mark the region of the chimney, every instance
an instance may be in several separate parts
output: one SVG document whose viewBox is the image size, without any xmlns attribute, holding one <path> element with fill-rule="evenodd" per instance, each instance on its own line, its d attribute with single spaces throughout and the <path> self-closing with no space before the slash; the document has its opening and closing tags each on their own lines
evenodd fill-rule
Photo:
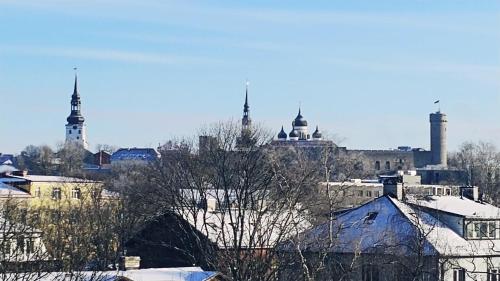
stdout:
<svg viewBox="0 0 500 281">
<path fill-rule="evenodd" d="M 460 195 L 461 197 L 465 197 L 471 200 L 478 202 L 479 200 L 479 188 L 476 186 L 462 186 L 464 187 L 460 187 Z"/>
<path fill-rule="evenodd" d="M 401 181 L 401 177 L 390 177 L 383 180 L 383 195 L 388 195 L 400 201 L 402 201 L 404 196 L 403 191 L 403 184 Z"/>
<path fill-rule="evenodd" d="M 28 171 L 26 170 L 20 170 L 18 171 L 14 171 L 13 170 L 12 175 L 16 176 L 25 177 L 28 175 Z"/>
</svg>

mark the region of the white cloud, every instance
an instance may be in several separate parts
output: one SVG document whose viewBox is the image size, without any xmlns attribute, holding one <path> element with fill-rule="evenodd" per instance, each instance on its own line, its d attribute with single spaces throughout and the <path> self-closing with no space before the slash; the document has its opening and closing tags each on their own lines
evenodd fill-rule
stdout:
<svg viewBox="0 0 500 281">
<path fill-rule="evenodd" d="M 112 49 L 75 48 L 71 47 L 23 46 L 0 45 L 0 53 L 17 54 L 39 56 L 64 57 L 83 59 L 123 62 L 134 63 L 159 64 L 216 64 L 221 63 L 221 61 L 203 57 L 185 56 L 172 54 L 158 53 L 152 53 L 128 51 Z"/>
</svg>

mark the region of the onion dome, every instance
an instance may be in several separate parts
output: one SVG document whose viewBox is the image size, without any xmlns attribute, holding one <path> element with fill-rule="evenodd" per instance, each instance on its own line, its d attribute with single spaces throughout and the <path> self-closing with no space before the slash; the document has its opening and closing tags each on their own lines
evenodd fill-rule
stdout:
<svg viewBox="0 0 500 281">
<path fill-rule="evenodd" d="M 298 132 L 297 131 L 293 129 L 289 134 L 289 137 L 292 138 L 298 138 L 299 136 Z"/>
<path fill-rule="evenodd" d="M 287 139 L 287 135 L 285 131 L 284 130 L 283 125 L 281 129 L 281 130 L 278 135 L 278 139 Z"/>
<path fill-rule="evenodd" d="M 316 128 L 316 129 L 312 135 L 313 138 L 316 139 L 320 139 L 322 138 L 322 134 L 319 130 L 317 125 Z"/>
<path fill-rule="evenodd" d="M 301 110 L 299 107 L 299 111 L 297 116 L 294 121 L 294 126 L 307 126 L 308 124 L 306 120 L 305 120 L 301 114 Z"/>
</svg>

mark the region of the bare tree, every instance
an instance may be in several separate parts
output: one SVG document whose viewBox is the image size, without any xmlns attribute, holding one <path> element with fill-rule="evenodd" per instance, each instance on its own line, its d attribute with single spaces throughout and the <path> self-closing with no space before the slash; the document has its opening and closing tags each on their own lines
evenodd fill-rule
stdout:
<svg viewBox="0 0 500 281">
<path fill-rule="evenodd" d="M 17 199 L 10 196 L 0 201 L 0 279 L 6 281 L 23 280 L 39 280 L 45 277 L 54 266 L 53 261 L 46 249 L 43 240 L 42 231 L 26 223 L 30 220 L 25 204 Z"/>
<path fill-rule="evenodd" d="M 484 142 L 474 143 L 470 142 L 466 142 L 462 144 L 457 152 L 452 154 L 450 158 L 450 166 L 458 168 L 466 172 L 466 177 L 462 181 L 463 184 L 479 186 L 482 192 L 494 202 L 497 203 L 499 199 L 500 183 L 500 154 L 497 149 L 493 144 Z"/>
</svg>

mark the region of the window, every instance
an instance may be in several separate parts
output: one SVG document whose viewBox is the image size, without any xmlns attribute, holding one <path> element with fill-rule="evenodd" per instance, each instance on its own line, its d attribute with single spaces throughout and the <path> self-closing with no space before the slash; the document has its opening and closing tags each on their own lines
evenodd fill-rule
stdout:
<svg viewBox="0 0 500 281">
<path fill-rule="evenodd" d="M 488 273 L 487 278 L 488 281 L 500 281 L 500 270 L 496 269 L 488 269 Z"/>
<path fill-rule="evenodd" d="M 443 194 L 443 189 L 441 188 L 437 188 L 437 194 L 438 196 L 442 196 Z"/>
<path fill-rule="evenodd" d="M 77 137 L 77 141 L 79 138 L 80 137 Z"/>
<path fill-rule="evenodd" d="M 357 192 L 357 196 L 359 197 L 363 197 L 363 191 L 362 190 L 358 190 Z"/>
<path fill-rule="evenodd" d="M 388 161 L 386 161 L 385 165 L 385 169 L 388 170 L 392 169 L 391 168 L 390 162 Z"/>
<path fill-rule="evenodd" d="M 24 250 L 25 246 L 25 240 L 24 236 L 20 235 L 21 236 L 17 237 L 16 244 L 16 248 L 17 252 L 22 253 L 24 253 L 25 249 Z"/>
<path fill-rule="evenodd" d="M 78 130 L 78 134 L 81 134 L 81 130 Z"/>
<path fill-rule="evenodd" d="M 496 232 L 496 224 L 493 220 L 492 222 L 488 222 L 488 233 L 489 238 L 495 238 L 497 237 Z"/>
<path fill-rule="evenodd" d="M 3 240 L 4 253 L 3 251 L 4 256 L 10 256 L 11 252 L 11 241 L 9 240 Z"/>
<path fill-rule="evenodd" d="M 370 265 L 372 264 L 368 265 L 363 265 L 362 270 L 362 281 L 379 281 L 379 271 L 377 266 L 375 265 Z"/>
<path fill-rule="evenodd" d="M 372 191 L 366 191 L 366 197 L 372 197 Z"/>
<path fill-rule="evenodd" d="M 34 241 L 33 239 L 27 239 L 26 242 L 26 252 L 27 254 L 31 254 L 35 252 Z"/>
<path fill-rule="evenodd" d="M 364 222 L 369 224 L 373 222 L 376 218 L 378 214 L 378 212 L 368 212 L 368 213 L 365 218 Z"/>
<path fill-rule="evenodd" d="M 60 200 L 61 198 L 61 189 L 57 187 L 54 187 L 52 190 L 52 199 L 56 200 Z"/>
<path fill-rule="evenodd" d="M 69 130 L 69 134 L 72 134 L 72 130 Z"/>
<path fill-rule="evenodd" d="M 38 198 L 42 197 L 41 196 L 41 189 L 40 187 L 36 187 L 35 189 L 34 196 Z"/>
<path fill-rule="evenodd" d="M 375 164 L 375 170 L 380 170 L 380 161 L 376 161 Z"/>
<path fill-rule="evenodd" d="M 457 269 L 454 269 L 453 272 L 453 281 L 465 281 L 465 273 L 466 273 L 465 269 L 461 268 Z"/>
<path fill-rule="evenodd" d="M 467 224 L 467 234 L 468 238 L 483 239 L 497 239 L 498 237 L 496 229 L 497 229 L 495 221 L 475 221 L 475 222 Z"/>
<path fill-rule="evenodd" d="M 376 197 L 380 197 L 380 191 L 374 191 L 375 198 Z"/>
<path fill-rule="evenodd" d="M 73 188 L 72 191 L 72 198 L 75 199 L 81 199 L 81 192 L 80 188 Z"/>
</svg>

